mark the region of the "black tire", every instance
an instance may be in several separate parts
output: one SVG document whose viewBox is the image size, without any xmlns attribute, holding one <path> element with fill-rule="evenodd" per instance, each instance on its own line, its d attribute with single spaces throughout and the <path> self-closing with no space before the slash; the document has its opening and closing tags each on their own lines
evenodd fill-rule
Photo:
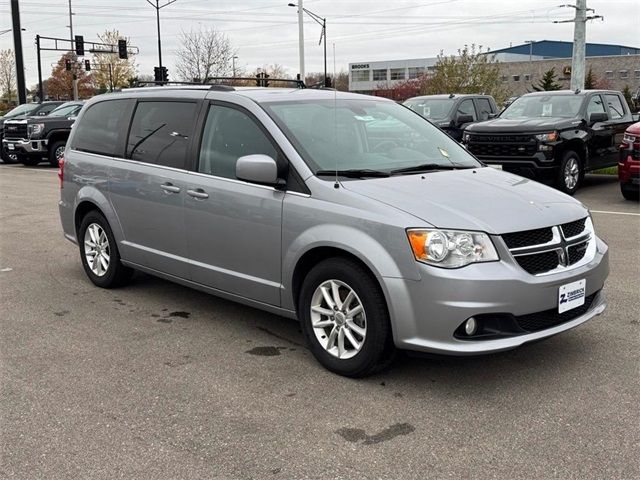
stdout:
<svg viewBox="0 0 640 480">
<path fill-rule="evenodd" d="M 636 202 L 640 200 L 640 191 L 638 190 L 631 190 L 621 185 L 621 192 L 623 197 L 627 200 L 632 201 L 636 201 Z"/>
<path fill-rule="evenodd" d="M 384 296 L 379 285 L 371 273 L 359 263 L 351 259 L 335 257 L 325 260 L 315 266 L 304 279 L 298 303 L 298 313 L 303 331 L 311 351 L 317 360 L 327 369 L 337 374 L 349 377 L 361 377 L 369 375 L 386 367 L 393 361 L 394 348 L 388 310 Z M 314 294 L 321 284 L 330 280 L 337 280 L 344 283 L 357 295 L 366 315 L 366 333 L 361 348 L 352 358 L 341 359 L 331 354 L 321 345 L 312 325 L 311 308 Z M 334 328 L 327 327 L 327 333 Z"/>
<path fill-rule="evenodd" d="M 26 166 L 28 166 L 32 167 L 38 165 L 42 160 L 40 157 L 36 156 L 31 156 L 22 154 L 18 154 L 17 157 L 18 162 Z"/>
<path fill-rule="evenodd" d="M 102 288 L 115 288 L 127 284 L 130 280 L 134 270 L 121 264 L 119 253 L 116 242 L 111 229 L 106 219 L 100 212 L 93 210 L 85 215 L 78 230 L 78 241 L 82 264 L 86 274 L 95 285 Z M 85 252 L 85 235 L 89 227 L 96 224 L 100 227 L 107 237 L 108 243 L 108 249 L 103 250 L 108 253 L 109 257 L 108 266 L 105 272 L 99 275 L 94 272 L 88 262 Z"/>
<path fill-rule="evenodd" d="M 568 150 L 564 154 L 561 162 L 556 181 L 556 187 L 565 193 L 573 196 L 578 189 L 584 177 L 584 167 L 578 154 L 574 151 Z"/>
<path fill-rule="evenodd" d="M 61 147 L 63 150 L 66 145 L 66 140 L 60 140 L 49 144 L 49 149 L 48 160 L 52 167 L 58 167 L 58 158 L 56 152 Z"/>
</svg>

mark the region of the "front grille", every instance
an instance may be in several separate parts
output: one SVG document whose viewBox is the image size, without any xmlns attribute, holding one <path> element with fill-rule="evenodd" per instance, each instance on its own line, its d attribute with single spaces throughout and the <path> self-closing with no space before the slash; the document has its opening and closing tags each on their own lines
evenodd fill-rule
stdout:
<svg viewBox="0 0 640 480">
<path fill-rule="evenodd" d="M 576 263 L 584 257 L 587 250 L 588 244 L 588 240 L 579 244 L 572 246 L 568 247 L 567 252 L 568 250 L 568 264 L 571 265 Z"/>
<path fill-rule="evenodd" d="M 529 135 L 470 135 L 470 141 L 474 143 L 529 143 L 534 141 L 533 137 Z"/>
<path fill-rule="evenodd" d="M 559 264 L 559 258 L 556 250 L 546 252 L 520 256 L 516 256 L 515 258 L 518 263 L 524 270 L 533 275 L 543 273 L 555 269 Z"/>
<path fill-rule="evenodd" d="M 541 228 L 539 229 L 509 233 L 502 236 L 508 248 L 518 248 L 548 243 L 552 240 L 553 236 L 551 228 Z"/>
<path fill-rule="evenodd" d="M 534 156 L 537 151 L 537 146 L 535 145 L 522 144 L 490 143 L 470 143 L 466 145 L 470 152 L 479 157 L 529 157 Z"/>
<path fill-rule="evenodd" d="M 562 230 L 565 238 L 570 238 L 578 235 L 584 231 L 585 227 L 586 218 L 561 225 Z"/>
<path fill-rule="evenodd" d="M 27 124 L 4 124 L 4 137 L 7 139 L 27 139 Z"/>
<path fill-rule="evenodd" d="M 557 308 L 531 314 L 519 316 L 514 316 L 515 320 L 519 327 L 528 332 L 534 332 L 555 326 L 572 320 L 586 313 L 590 308 L 599 291 L 585 297 L 585 303 L 581 306 L 559 314 Z"/>
</svg>

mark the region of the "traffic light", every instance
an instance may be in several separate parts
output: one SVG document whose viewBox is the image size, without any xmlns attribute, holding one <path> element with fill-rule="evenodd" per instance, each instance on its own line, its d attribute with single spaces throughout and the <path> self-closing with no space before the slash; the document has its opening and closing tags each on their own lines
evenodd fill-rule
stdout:
<svg viewBox="0 0 640 480">
<path fill-rule="evenodd" d="M 162 69 L 162 81 L 167 82 L 168 80 L 168 70 L 167 68 L 163 66 Z"/>
<path fill-rule="evenodd" d="M 269 75 L 264 72 L 260 72 L 256 74 L 256 85 L 259 87 L 268 87 L 269 83 L 268 79 Z"/>
<path fill-rule="evenodd" d="M 119 58 L 122 59 L 128 59 L 127 42 L 125 39 L 121 39 L 119 40 L 118 41 L 118 50 Z"/>
<path fill-rule="evenodd" d="M 83 36 L 79 35 L 75 35 L 75 49 L 76 55 L 80 56 L 84 56 L 85 53 L 84 48 L 84 41 Z"/>
<path fill-rule="evenodd" d="M 71 71 L 72 64 L 70 59 L 65 59 L 65 70 L 70 71 Z"/>
<path fill-rule="evenodd" d="M 91 65 L 90 60 L 86 60 L 84 61 L 85 65 L 85 69 L 86 71 L 90 71 L 91 69 Z"/>
<path fill-rule="evenodd" d="M 158 82 L 162 81 L 162 78 L 161 71 L 160 67 L 154 67 L 154 81 Z"/>
</svg>

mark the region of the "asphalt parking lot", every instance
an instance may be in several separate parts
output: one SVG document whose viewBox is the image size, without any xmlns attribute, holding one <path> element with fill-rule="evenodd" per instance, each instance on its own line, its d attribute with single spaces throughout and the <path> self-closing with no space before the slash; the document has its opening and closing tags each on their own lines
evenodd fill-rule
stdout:
<svg viewBox="0 0 640 480">
<path fill-rule="evenodd" d="M 577 197 L 592 209 L 596 230 L 611 248 L 611 275 L 605 288 L 609 310 L 591 321 L 562 335 L 510 352 L 485 357 L 420 359 L 401 356 L 388 371 L 363 380 L 350 380 L 326 372 L 306 349 L 297 323 L 141 274 L 126 288 L 111 290 L 96 289 L 83 274 L 77 248 L 62 237 L 57 210 L 58 182 L 55 169 L 0 165 L 0 378 L 1 478 L 199 478 L 220 479 L 385 478 L 394 479 L 453 478 L 640 479 L 640 210 L 637 204 L 622 200 L 615 177 L 589 175 Z"/>
</svg>

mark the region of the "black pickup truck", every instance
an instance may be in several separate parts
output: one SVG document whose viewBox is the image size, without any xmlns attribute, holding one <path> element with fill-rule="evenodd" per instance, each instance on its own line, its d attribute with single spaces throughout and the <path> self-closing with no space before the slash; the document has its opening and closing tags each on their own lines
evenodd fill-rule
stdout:
<svg viewBox="0 0 640 480">
<path fill-rule="evenodd" d="M 403 104 L 429 120 L 457 141 L 461 141 L 464 128 L 474 122 L 484 121 L 497 116 L 499 110 L 495 101 L 492 96 L 477 94 L 445 94 L 441 95 L 430 95 L 415 97 L 406 100 Z"/>
<path fill-rule="evenodd" d="M 4 122 L 4 137 L 2 141 L 2 147 L 4 152 L 9 155 L 15 155 L 18 162 L 30 166 L 36 165 L 45 159 L 53 166 L 57 166 L 59 159 L 63 152 L 73 124 L 83 105 L 82 101 L 75 101 L 62 104 L 46 116 L 39 116 L 16 119 L 9 119 Z"/>
<path fill-rule="evenodd" d="M 552 184 L 566 193 L 573 194 L 578 188 L 586 171 L 617 165 L 620 145 L 626 128 L 633 123 L 630 110 L 623 95 L 618 91 L 600 90 L 569 91 L 562 90 L 529 93 L 518 98 L 496 118 L 485 122 L 470 125 L 464 130 L 462 142 L 470 152 L 486 164 L 499 166 L 504 170 Z"/>
<path fill-rule="evenodd" d="M 28 116 L 38 116 L 42 117 L 47 115 L 56 108 L 65 102 L 59 101 L 46 101 L 41 103 L 28 103 L 22 104 L 7 112 L 4 116 L 0 117 L 0 157 L 4 163 L 16 163 L 16 158 L 14 154 L 10 155 L 1 148 L 1 143 L 3 138 L 4 122 L 11 119 L 25 118 Z"/>
</svg>

